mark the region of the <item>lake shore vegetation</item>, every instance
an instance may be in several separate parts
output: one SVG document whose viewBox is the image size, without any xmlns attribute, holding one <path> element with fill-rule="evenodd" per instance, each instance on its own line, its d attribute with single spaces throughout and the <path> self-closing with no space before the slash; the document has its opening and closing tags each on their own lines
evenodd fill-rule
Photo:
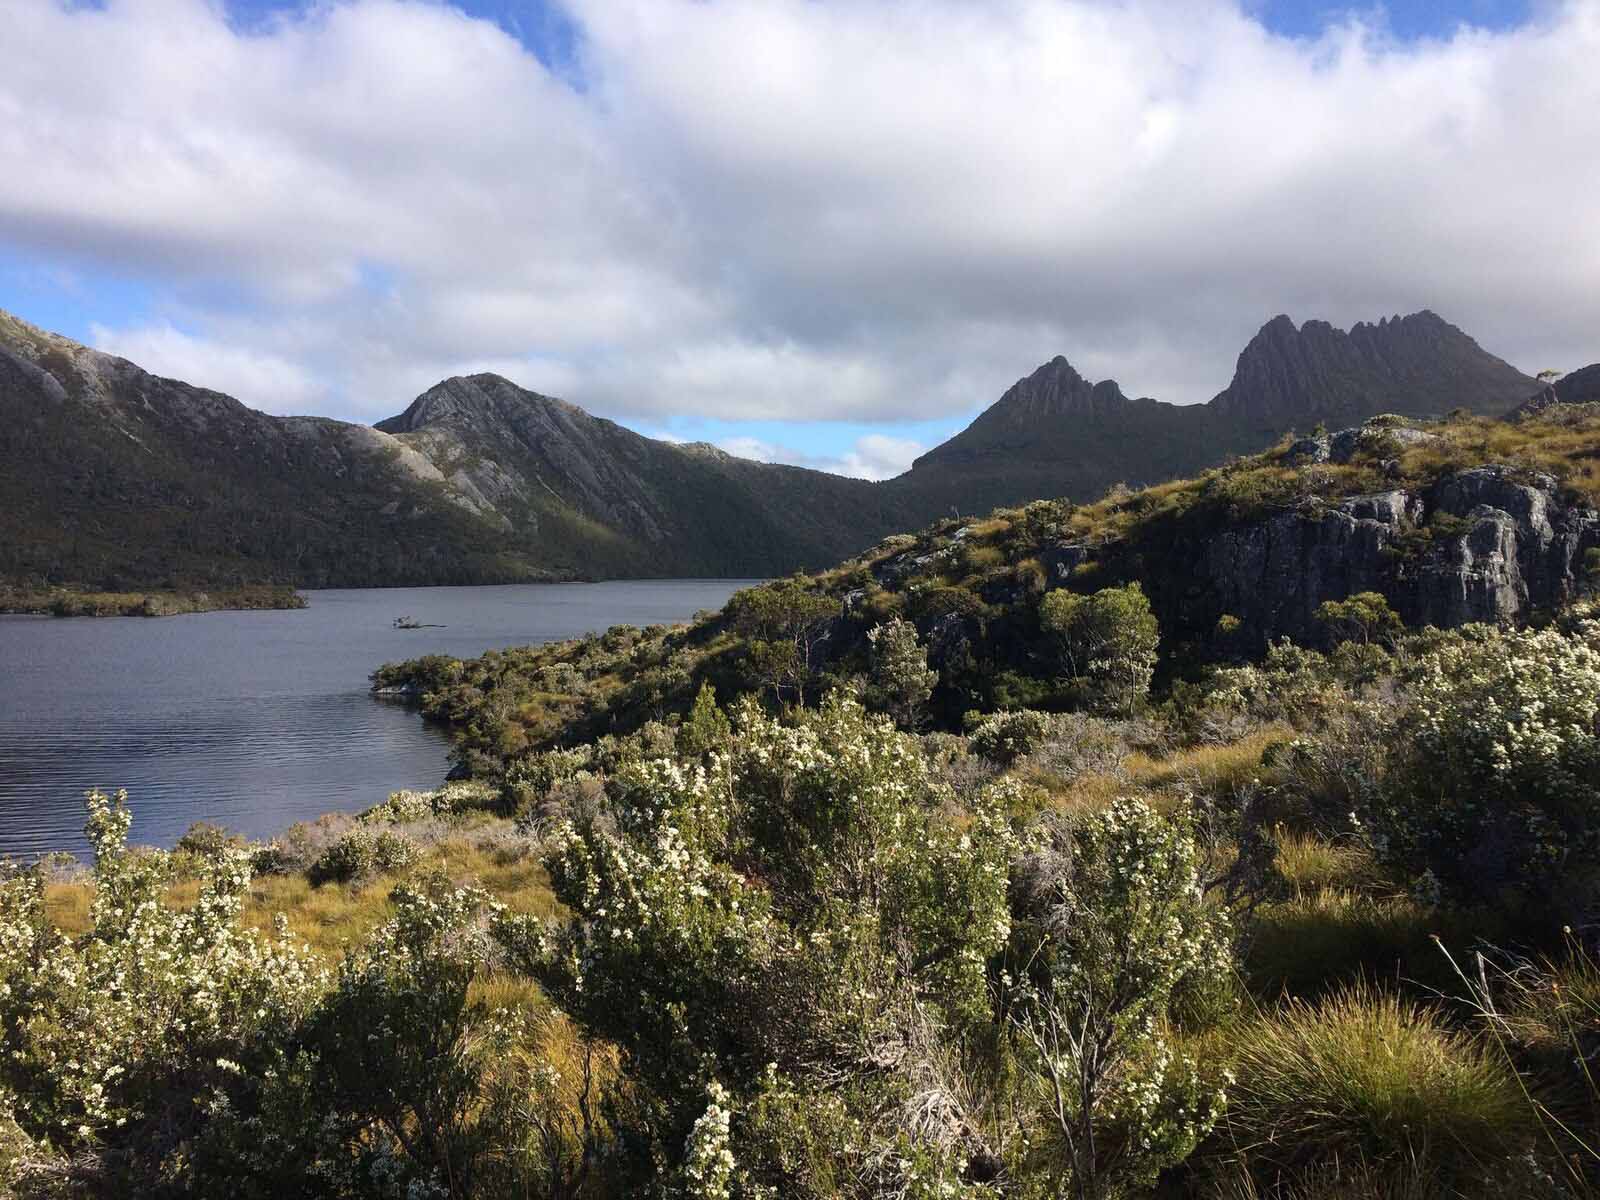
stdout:
<svg viewBox="0 0 1600 1200">
<path fill-rule="evenodd" d="M 433 656 L 379 669 L 373 687 L 403 692 L 453 733 L 457 781 L 251 843 L 202 825 L 168 851 L 129 848 L 127 798 L 88 798 L 93 864 L 13 864 L 0 879 L 0 1184 L 22 1196 L 669 1197 L 1486 1200 L 1592 1196 L 1600 1186 L 1600 1095 L 1591 1064 L 1600 1022 L 1595 916 L 1600 900 L 1600 609 L 1582 588 L 1523 621 L 1415 628 L 1376 590 L 1321 605 L 1306 637 L 1259 639 L 1242 620 L 1178 619 L 1155 549 L 1240 510 L 1303 502 L 1289 442 L 1257 460 L 1083 509 L 1051 500 L 893 539 L 832 571 L 762 584 L 686 626 L 627 629 L 465 661 Z M 1436 441 L 1384 442 L 1369 468 L 1382 484 L 1474 468 L 1477 440 L 1506 439 L 1466 418 Z M 1582 416 L 1501 447 L 1582 494 L 1597 427 Z M 1338 467 L 1318 485 L 1324 500 L 1371 485 Z"/>
<path fill-rule="evenodd" d="M 67 587 L 0 587 L 0 613 L 50 615 L 64 617 L 92 617 L 119 616 L 160 617 L 214 611 L 263 610 L 292 610 L 307 607 L 307 599 L 292 586 L 263 584 L 201 590 L 96 591 Z"/>
</svg>

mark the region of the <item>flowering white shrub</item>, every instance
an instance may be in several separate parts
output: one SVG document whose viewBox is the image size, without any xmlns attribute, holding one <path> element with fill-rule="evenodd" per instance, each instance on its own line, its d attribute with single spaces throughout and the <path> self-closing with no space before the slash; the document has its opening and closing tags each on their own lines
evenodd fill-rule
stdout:
<svg viewBox="0 0 1600 1200">
<path fill-rule="evenodd" d="M 1199 853 L 1190 834 L 1137 799 L 1121 799 L 1100 813 L 1058 826 L 1021 867 L 1019 889 L 1022 905 L 1010 957 L 1015 969 L 1008 1013 L 1024 1052 L 1024 1065 L 1042 1082 L 1036 1169 L 1087 1196 L 1111 1194 L 1124 1182 L 1152 1182 L 1158 1169 L 1182 1160 L 1217 1121 L 1225 1100 L 1221 1087 L 1202 1084 L 1193 1063 L 1181 1058 L 1165 1039 L 1164 1024 L 1175 993 L 1225 985 L 1233 966 L 1225 916 L 1202 901 Z"/>
<path fill-rule="evenodd" d="M 1050 733 L 1053 721 L 1048 714 L 1026 709 L 998 712 L 978 722 L 969 732 L 969 747 L 972 752 L 1002 765 L 1009 765 L 1040 747 Z"/>
<path fill-rule="evenodd" d="M 163 904 L 167 855 L 129 852 L 125 841 L 132 817 L 120 792 L 116 798 L 90 793 L 87 832 L 96 856 L 90 931 L 72 940 L 57 931 L 44 914 L 44 878 L 33 872 L 0 882 L 0 1095 L 8 1096 L 17 1123 L 30 1138 L 69 1153 L 131 1157 L 129 1172 L 160 1171 L 162 1160 L 203 1129 L 213 1097 L 246 1094 L 279 1063 L 281 1047 L 327 984 L 308 954 L 280 935 L 270 940 L 238 926 L 241 898 L 250 878 L 248 851 L 218 843 L 196 902 L 184 910 Z"/>
<path fill-rule="evenodd" d="M 895 1109 L 894 1097 L 911 1086 L 903 1020 L 914 1007 L 932 1011 L 949 1038 L 989 1016 L 986 965 L 1008 937 L 1007 865 L 1014 844 L 996 801 L 957 814 L 930 783 L 917 743 L 838 697 L 784 725 L 748 702 L 737 711 L 730 751 L 687 764 L 669 758 L 630 764 L 611 782 L 607 812 L 553 829 L 546 863 L 558 896 L 576 918 L 554 929 L 525 918 L 500 922 L 499 933 L 513 960 L 531 970 L 585 1027 L 621 1046 L 630 1075 L 634 1123 L 623 1139 L 641 1146 L 642 1177 L 656 1176 L 651 1161 L 697 1161 L 704 1187 L 723 1187 L 721 1150 L 727 1149 L 748 1194 L 827 1195 L 872 1155 L 871 1136 L 840 1145 L 831 1140 Z M 798 1135 L 740 1115 L 764 1096 L 768 1108 L 789 1089 L 807 1097 L 834 1096 L 844 1109 L 802 1138 L 829 1137 L 829 1145 L 791 1146 Z M 840 1174 L 826 1183 L 802 1163 L 834 1156 Z M 705 1096 L 713 1078 L 727 1092 L 710 1118 Z"/>
<path fill-rule="evenodd" d="M 1443 639 L 1408 672 L 1408 701 L 1400 718 L 1386 795 L 1365 816 L 1381 857 L 1420 878 L 1427 874 L 1448 892 L 1485 898 L 1506 887 L 1548 892 L 1589 871 L 1600 844 L 1600 633 L 1592 623 L 1579 623 L 1574 632 L 1468 629 Z"/>
<path fill-rule="evenodd" d="M 691 1128 L 686 1144 L 682 1169 L 685 1195 L 696 1200 L 729 1200 L 736 1163 L 730 1148 L 730 1113 L 727 1107 L 728 1093 L 713 1079 L 707 1086 L 709 1104 Z"/>
</svg>

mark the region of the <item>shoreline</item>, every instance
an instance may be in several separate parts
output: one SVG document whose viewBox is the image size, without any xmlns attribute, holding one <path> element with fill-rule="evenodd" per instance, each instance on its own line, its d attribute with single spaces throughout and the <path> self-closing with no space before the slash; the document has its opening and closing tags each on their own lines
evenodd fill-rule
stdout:
<svg viewBox="0 0 1600 1200">
<path fill-rule="evenodd" d="M 0 615 L 46 615 L 56 617 L 163 617 L 217 611 L 296 610 L 308 607 L 307 599 L 290 585 L 249 585 L 209 590 L 144 589 L 133 591 L 102 591 L 66 587 L 44 588 L 0 587 Z"/>
</svg>

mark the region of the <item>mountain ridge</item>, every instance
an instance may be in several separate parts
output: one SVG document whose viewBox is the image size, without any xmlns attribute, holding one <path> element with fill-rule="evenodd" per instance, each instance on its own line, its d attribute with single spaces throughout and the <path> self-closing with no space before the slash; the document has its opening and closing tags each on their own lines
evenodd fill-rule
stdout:
<svg viewBox="0 0 1600 1200">
<path fill-rule="evenodd" d="M 1240 352 L 1230 384 L 1204 404 L 1178 405 L 1147 397 L 1129 398 L 1112 379 L 1091 383 L 1059 355 L 1016 382 L 966 429 L 918 458 L 906 474 L 888 482 L 927 520 L 954 508 L 976 511 L 1044 497 L 1089 501 L 1120 482 L 1136 486 L 1189 475 L 1230 455 L 1259 452 L 1293 429 L 1321 423 L 1350 426 L 1386 410 L 1410 417 L 1439 417 L 1459 406 L 1482 415 L 1501 415 L 1539 390 L 1541 384 L 1483 349 L 1463 331 L 1426 309 L 1409 315 L 1357 323 L 1347 332 L 1315 318 L 1299 325 L 1282 313 L 1265 323 Z"/>
<path fill-rule="evenodd" d="M 1090 382 L 1059 354 L 1016 382 L 961 433 L 923 454 L 900 476 L 877 483 L 737 457 L 707 444 L 653 440 L 572 404 L 487 373 L 441 379 L 394 416 L 370 426 L 313 416 L 272 417 L 219 392 L 154 375 L 129 362 L 0 313 L 0 459 L 14 465 L 0 491 L 19 533 L 0 553 L 0 579 L 113 587 L 289 583 L 312 586 L 688 575 L 763 576 L 817 568 L 850 556 L 884 536 L 955 512 L 981 511 L 1043 497 L 1088 501 L 1118 482 L 1143 483 L 1181 476 L 1272 443 L 1291 427 L 1388 411 L 1431 417 L 1463 398 L 1474 411 L 1504 412 L 1541 387 L 1427 310 L 1340 331 L 1325 322 L 1274 317 L 1245 345 L 1230 385 L 1205 405 L 1127 397 L 1113 380 Z"/>
</svg>

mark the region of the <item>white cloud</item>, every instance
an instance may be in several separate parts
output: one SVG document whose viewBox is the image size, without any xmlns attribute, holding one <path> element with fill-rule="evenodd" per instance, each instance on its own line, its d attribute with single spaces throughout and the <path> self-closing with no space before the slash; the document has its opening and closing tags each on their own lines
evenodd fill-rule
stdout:
<svg viewBox="0 0 1600 1200">
<path fill-rule="evenodd" d="M 441 373 L 491 368 L 611 416 L 657 425 L 673 416 L 894 422 L 966 413 L 1058 351 L 1091 377 L 1117 377 L 1129 393 L 1201 401 L 1226 383 L 1235 353 L 1277 311 L 1344 322 L 1431 306 L 1528 371 L 1600 359 L 1600 249 L 1592 214 L 1600 186 L 1600 0 L 1556 3 L 1520 30 L 1400 45 L 1354 19 L 1315 41 L 1276 38 L 1231 0 L 760 0 L 570 0 L 584 90 L 572 89 L 499 28 L 439 4 L 378 0 L 316 5 L 243 34 L 208 0 L 108 0 L 103 8 L 17 0 L 0 47 L 0 241 L 43 259 L 140 278 L 196 337 L 155 325 L 97 335 L 132 358 L 263 403 L 303 404 L 370 419 L 394 412 Z M 905 459 L 907 446 L 856 444 L 835 461 L 867 476 Z"/>
<path fill-rule="evenodd" d="M 133 361 L 153 374 L 195 383 L 230 395 L 260 410 L 281 415 L 307 414 L 328 401 L 325 387 L 308 371 L 288 359 L 238 346 L 224 345 L 184 333 L 167 323 L 115 331 L 98 325 L 92 327 L 91 343 L 98 349 Z"/>
<path fill-rule="evenodd" d="M 716 443 L 720 449 L 739 457 L 761 462 L 790 464 L 863 479 L 880 480 L 895 476 L 909 468 L 913 460 L 930 447 L 916 440 L 869 433 L 860 437 L 840 455 L 819 454 L 750 436 L 734 436 L 721 439 Z"/>
</svg>

